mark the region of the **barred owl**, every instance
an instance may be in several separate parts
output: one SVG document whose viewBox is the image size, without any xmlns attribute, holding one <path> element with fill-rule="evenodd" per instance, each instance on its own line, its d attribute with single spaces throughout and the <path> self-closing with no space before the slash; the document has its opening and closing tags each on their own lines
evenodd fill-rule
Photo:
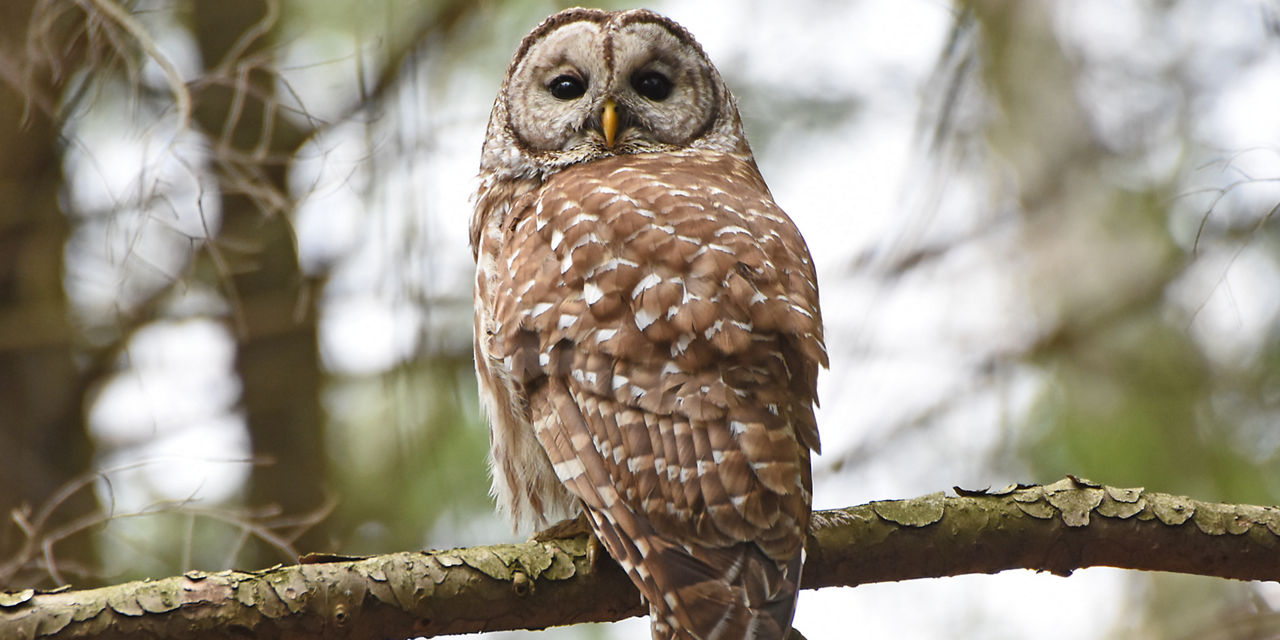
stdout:
<svg viewBox="0 0 1280 640">
<path fill-rule="evenodd" d="M 477 262 L 475 350 L 479 389 L 490 423 L 493 495 L 518 525 L 540 526 L 582 513 L 603 547 L 624 568 L 649 605 L 654 639 L 783 638 L 791 625 L 811 504 L 810 454 L 820 448 L 814 413 L 818 368 L 827 365 L 813 264 L 799 231 L 774 202 L 754 162 L 733 98 L 699 44 L 678 24 L 653 12 L 570 9 L 546 18 L 519 46 L 494 105 L 483 150 L 471 245 Z"/>
</svg>

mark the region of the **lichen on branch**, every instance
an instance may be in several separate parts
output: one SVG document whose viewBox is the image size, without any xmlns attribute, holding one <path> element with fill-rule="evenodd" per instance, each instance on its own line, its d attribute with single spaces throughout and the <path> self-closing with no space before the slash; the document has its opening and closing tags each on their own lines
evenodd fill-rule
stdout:
<svg viewBox="0 0 1280 640">
<path fill-rule="evenodd" d="M 0 639 L 156 637 L 160 638 L 281 638 L 305 635 L 353 639 L 444 635 L 502 629 L 525 629 L 619 619 L 643 614 L 645 610 L 628 578 L 602 554 L 593 565 L 586 537 L 367 557 L 309 556 L 299 564 L 255 571 L 189 572 L 181 576 L 82 590 L 0 592 Z M 809 537 L 803 587 L 808 589 L 1029 568 L 1067 576 L 1075 569 L 1092 566 L 1178 572 L 1247 580 L 1280 580 L 1280 508 L 1212 503 L 1135 488 L 1116 488 L 1070 477 L 1048 485 L 1016 485 L 997 490 L 956 490 L 956 497 L 936 494 L 814 513 Z"/>
</svg>

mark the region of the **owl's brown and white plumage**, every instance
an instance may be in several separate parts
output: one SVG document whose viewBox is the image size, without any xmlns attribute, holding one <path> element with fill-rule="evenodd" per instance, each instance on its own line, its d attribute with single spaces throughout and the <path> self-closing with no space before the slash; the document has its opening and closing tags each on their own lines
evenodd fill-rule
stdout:
<svg viewBox="0 0 1280 640">
<path fill-rule="evenodd" d="M 472 246 L 477 260 L 475 346 L 479 385 L 491 426 L 493 493 L 517 523 L 542 525 L 583 511 L 606 550 L 623 566 L 650 605 L 654 638 L 782 638 L 792 618 L 811 503 L 810 452 L 820 447 L 814 416 L 817 370 L 826 363 L 814 268 L 803 240 L 793 224 L 775 204 L 751 156 L 733 99 L 695 39 L 676 23 L 649 11 L 608 12 L 573 8 L 549 17 L 521 42 L 494 107 L 482 156 L 481 184 L 472 225 Z"/>
</svg>

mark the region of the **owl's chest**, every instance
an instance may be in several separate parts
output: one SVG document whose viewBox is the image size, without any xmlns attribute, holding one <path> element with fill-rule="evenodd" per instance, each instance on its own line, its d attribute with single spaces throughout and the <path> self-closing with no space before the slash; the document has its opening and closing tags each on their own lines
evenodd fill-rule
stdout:
<svg viewBox="0 0 1280 640">
<path fill-rule="evenodd" d="M 712 186 L 673 183 L 662 176 L 624 165 L 606 173 L 593 166 L 556 179 L 515 203 L 492 232 L 489 247 L 494 264 L 517 293 L 554 291 L 558 299 L 568 292 L 580 292 L 593 307 L 599 301 L 617 302 L 615 294 L 646 292 L 659 285 L 655 278 L 673 285 L 722 274 L 740 262 L 756 266 L 765 259 L 748 227 L 755 212 L 739 210 L 716 196 L 724 193 Z"/>
</svg>

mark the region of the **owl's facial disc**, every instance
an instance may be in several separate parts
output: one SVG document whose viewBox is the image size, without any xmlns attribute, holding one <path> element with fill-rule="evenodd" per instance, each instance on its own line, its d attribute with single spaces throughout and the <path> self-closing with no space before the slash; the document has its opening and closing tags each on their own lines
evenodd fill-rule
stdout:
<svg viewBox="0 0 1280 640">
<path fill-rule="evenodd" d="M 624 153 L 629 147 L 641 152 L 657 148 L 679 148 L 688 146 L 708 131 L 720 115 L 718 107 L 723 93 L 715 69 L 697 44 L 672 24 L 664 22 L 636 21 L 621 25 L 612 35 L 609 44 L 611 50 L 610 91 L 617 100 L 621 122 L 626 127 L 618 132 L 618 146 Z"/>
<path fill-rule="evenodd" d="M 593 132 L 597 146 L 603 143 L 597 127 L 589 127 L 592 121 L 598 122 L 598 115 L 608 78 L 607 68 L 600 52 L 604 29 L 600 23 L 588 21 L 578 21 L 556 27 L 532 43 L 511 72 L 505 94 L 511 129 L 526 146 L 539 152 L 565 152 L 588 143 Z"/>
<path fill-rule="evenodd" d="M 600 13 L 587 11 L 563 14 L 568 22 L 548 21 L 545 31 L 535 31 L 521 50 L 504 92 L 509 129 L 523 148 L 535 155 L 542 166 L 557 167 L 611 155 L 667 151 L 688 147 L 713 130 L 722 115 L 721 106 L 727 95 L 715 70 L 693 38 L 679 26 L 647 12 Z"/>
</svg>

